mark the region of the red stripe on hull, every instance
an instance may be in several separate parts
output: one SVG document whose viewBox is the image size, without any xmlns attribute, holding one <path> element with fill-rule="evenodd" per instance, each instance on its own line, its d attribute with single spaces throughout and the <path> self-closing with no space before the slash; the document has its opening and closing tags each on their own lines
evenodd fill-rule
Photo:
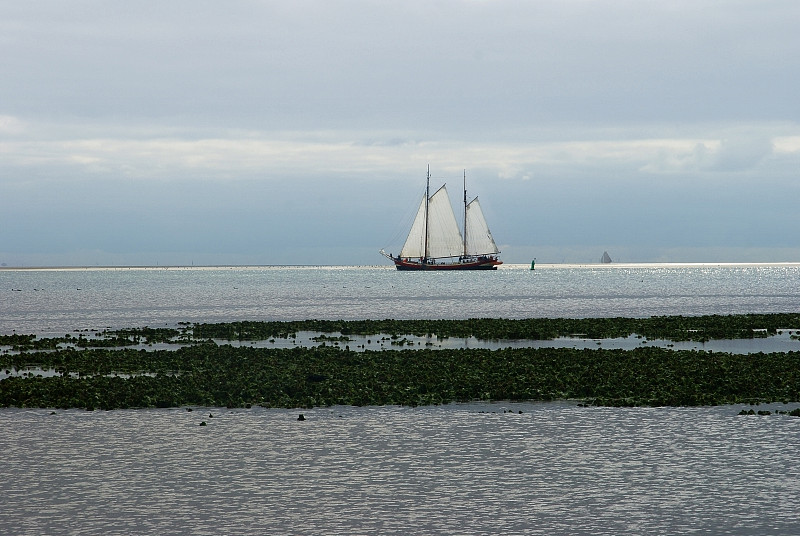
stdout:
<svg viewBox="0 0 800 536">
<path fill-rule="evenodd" d="M 410 271 L 457 270 L 496 270 L 498 265 L 502 264 L 502 261 L 495 259 L 487 259 L 478 261 L 462 263 L 438 264 L 432 264 L 408 261 L 392 258 L 398 270 Z"/>
</svg>

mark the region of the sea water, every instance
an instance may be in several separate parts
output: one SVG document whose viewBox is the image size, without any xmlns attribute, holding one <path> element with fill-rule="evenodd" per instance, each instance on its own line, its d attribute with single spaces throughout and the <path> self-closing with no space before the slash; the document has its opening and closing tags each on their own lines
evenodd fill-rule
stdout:
<svg viewBox="0 0 800 536">
<path fill-rule="evenodd" d="M 566 402 L 539 404 L 456 404 L 432 407 L 336 407 L 299 410 L 196 408 L 101 411 L 5 409 L 1 411 L 0 533 L 17 535 L 66 534 L 242 534 L 496 534 L 593 535 L 694 534 L 787 535 L 800 533 L 800 470 L 798 466 L 800 419 L 784 415 L 740 416 L 737 408 L 580 408 Z"/>
<path fill-rule="evenodd" d="M 0 270 L 0 334 L 29 333 L 52 336 L 83 329 L 174 326 L 181 322 L 220 322 L 248 320 L 355 319 L 456 319 L 490 317 L 515 318 L 542 317 L 646 317 L 658 315 L 691 315 L 790 312 L 800 309 L 800 264 L 696 265 L 538 265 L 534 271 L 523 265 L 503 265 L 497 271 L 455 272 L 400 272 L 389 266 L 345 267 L 102 268 L 90 269 Z"/>
<path fill-rule="evenodd" d="M 739 416 L 742 407 L 666 408 L 583 408 L 567 401 L 544 404 L 458 404 L 420 408 L 382 407 L 340 407 L 297 410 L 196 408 L 99 411 L 0 408 L 0 534 L 785 534 L 800 534 L 799 418 L 774 413 L 800 404 L 758 406 L 772 415 Z M 403 273 L 388 267 L 281 267 L 0 270 L 0 333 L 62 334 L 80 329 L 175 326 L 180 322 L 358 318 L 591 317 L 795 312 L 800 304 L 800 264 L 743 265 L 537 266 L 505 266 L 493 273 Z"/>
</svg>

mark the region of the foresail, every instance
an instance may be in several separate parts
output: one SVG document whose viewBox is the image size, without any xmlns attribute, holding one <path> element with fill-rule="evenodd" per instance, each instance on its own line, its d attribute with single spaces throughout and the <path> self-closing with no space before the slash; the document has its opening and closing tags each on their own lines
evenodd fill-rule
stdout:
<svg viewBox="0 0 800 536">
<path fill-rule="evenodd" d="M 443 186 L 430 197 L 428 208 L 429 216 L 428 247 L 428 257 L 433 258 L 459 257 L 461 253 L 463 240 L 445 186 Z"/>
<path fill-rule="evenodd" d="M 423 194 L 421 203 L 405 243 L 399 255 L 405 258 L 422 258 L 425 254 L 424 250 L 425 234 L 425 195 Z"/>
<path fill-rule="evenodd" d="M 492 236 L 485 219 L 477 197 L 466 206 L 466 227 L 467 255 L 486 255 L 500 253 Z"/>
</svg>

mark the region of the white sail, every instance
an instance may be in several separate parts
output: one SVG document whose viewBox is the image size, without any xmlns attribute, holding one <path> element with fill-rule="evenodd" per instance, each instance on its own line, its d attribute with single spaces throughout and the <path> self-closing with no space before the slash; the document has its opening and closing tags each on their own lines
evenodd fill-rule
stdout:
<svg viewBox="0 0 800 536">
<path fill-rule="evenodd" d="M 443 186 L 430 197 L 428 209 L 429 215 L 428 248 L 428 257 L 434 258 L 457 257 L 461 255 L 462 244 L 463 240 L 445 186 Z"/>
<path fill-rule="evenodd" d="M 400 254 L 404 258 L 417 258 L 426 257 L 432 259 L 460 256 L 463 241 L 445 186 L 443 186 L 428 199 L 427 253 L 425 249 L 426 232 L 425 223 L 425 201 L 424 196 L 408 236 Z"/>
<path fill-rule="evenodd" d="M 425 201 L 426 203 L 425 194 L 423 194 L 421 203 L 405 243 L 400 253 L 400 257 L 409 258 L 420 258 L 425 256 Z"/>
<path fill-rule="evenodd" d="M 477 197 L 466 206 L 466 255 L 487 255 L 499 253 L 497 246 L 492 236 L 485 219 Z"/>
</svg>

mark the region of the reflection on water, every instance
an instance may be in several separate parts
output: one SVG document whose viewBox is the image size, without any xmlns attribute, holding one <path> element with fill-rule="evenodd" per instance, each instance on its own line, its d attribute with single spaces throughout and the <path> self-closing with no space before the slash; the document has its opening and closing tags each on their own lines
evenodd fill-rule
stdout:
<svg viewBox="0 0 800 536">
<path fill-rule="evenodd" d="M 242 347 L 286 349 L 299 347 L 304 348 L 331 346 L 358 352 L 370 350 L 374 351 L 412 349 L 485 349 L 494 350 L 508 348 L 559 348 L 588 349 L 612 349 L 631 350 L 643 347 L 667 348 L 675 350 L 687 350 L 721 352 L 740 354 L 767 353 L 800 351 L 800 341 L 794 331 L 784 330 L 774 335 L 744 339 L 714 339 L 703 342 L 695 341 L 673 341 L 665 339 L 649 339 L 634 335 L 623 337 L 596 339 L 573 337 L 560 337 L 552 340 L 504 339 L 478 339 L 474 337 L 450 337 L 378 334 L 370 335 L 343 335 L 339 332 L 325 333 L 300 331 L 288 337 L 277 337 L 264 340 L 233 340 L 215 339 L 214 344 Z M 175 342 L 171 343 L 141 343 L 117 348 L 125 348 L 141 350 L 177 350 L 187 344 Z M 0 379 L 21 374 L 25 371 L 6 371 L 0 368 Z M 11 346 L 0 345 L 0 354 L 20 354 Z M 58 348 L 76 348 L 75 344 L 61 343 Z"/>
<path fill-rule="evenodd" d="M 485 349 L 494 350 L 506 348 L 538 348 L 615 349 L 630 350 L 645 346 L 672 349 L 723 352 L 743 354 L 799 351 L 800 342 L 787 330 L 771 336 L 745 339 L 719 339 L 702 342 L 694 341 L 672 341 L 664 339 L 649 339 L 639 336 L 594 339 L 575 337 L 560 337 L 552 340 L 502 339 L 478 339 L 474 337 L 448 337 L 380 334 L 374 335 L 348 335 L 341 341 L 333 340 L 343 336 L 338 332 L 322 334 L 322 341 L 316 332 L 298 332 L 295 338 L 278 338 L 262 341 L 238 341 L 216 340 L 217 344 L 224 345 L 276 348 L 313 347 L 323 344 L 356 351 L 373 350 L 425 349 Z M 153 348 L 155 345 L 141 347 Z M 160 348 L 169 348 L 167 344 Z"/>
<path fill-rule="evenodd" d="M 657 315 L 741 314 L 797 311 L 800 306 L 800 264 L 728 265 L 665 265 L 560 266 L 544 265 L 531 272 L 526 265 L 504 265 L 497 271 L 430 273 L 399 272 L 390 267 L 250 267 L 162 269 L 0 270 L 0 293 L 5 305 L 0 310 L 0 334 L 31 333 L 54 336 L 81 329 L 176 326 L 179 322 L 223 322 L 243 320 L 362 319 L 395 319 L 571 317 L 645 317 Z"/>
<path fill-rule="evenodd" d="M 738 416 L 739 407 L 691 408 L 580 408 L 568 403 L 540 404 L 470 404 L 420 408 L 346 407 L 288 410 L 206 408 L 99 412 L 0 409 L 0 447 L 5 455 L 0 475 L 0 525 L 7 534 L 382 534 L 495 533 L 558 534 L 800 534 L 796 506 L 800 497 L 800 470 L 797 465 L 800 419 L 783 415 Z"/>
</svg>

